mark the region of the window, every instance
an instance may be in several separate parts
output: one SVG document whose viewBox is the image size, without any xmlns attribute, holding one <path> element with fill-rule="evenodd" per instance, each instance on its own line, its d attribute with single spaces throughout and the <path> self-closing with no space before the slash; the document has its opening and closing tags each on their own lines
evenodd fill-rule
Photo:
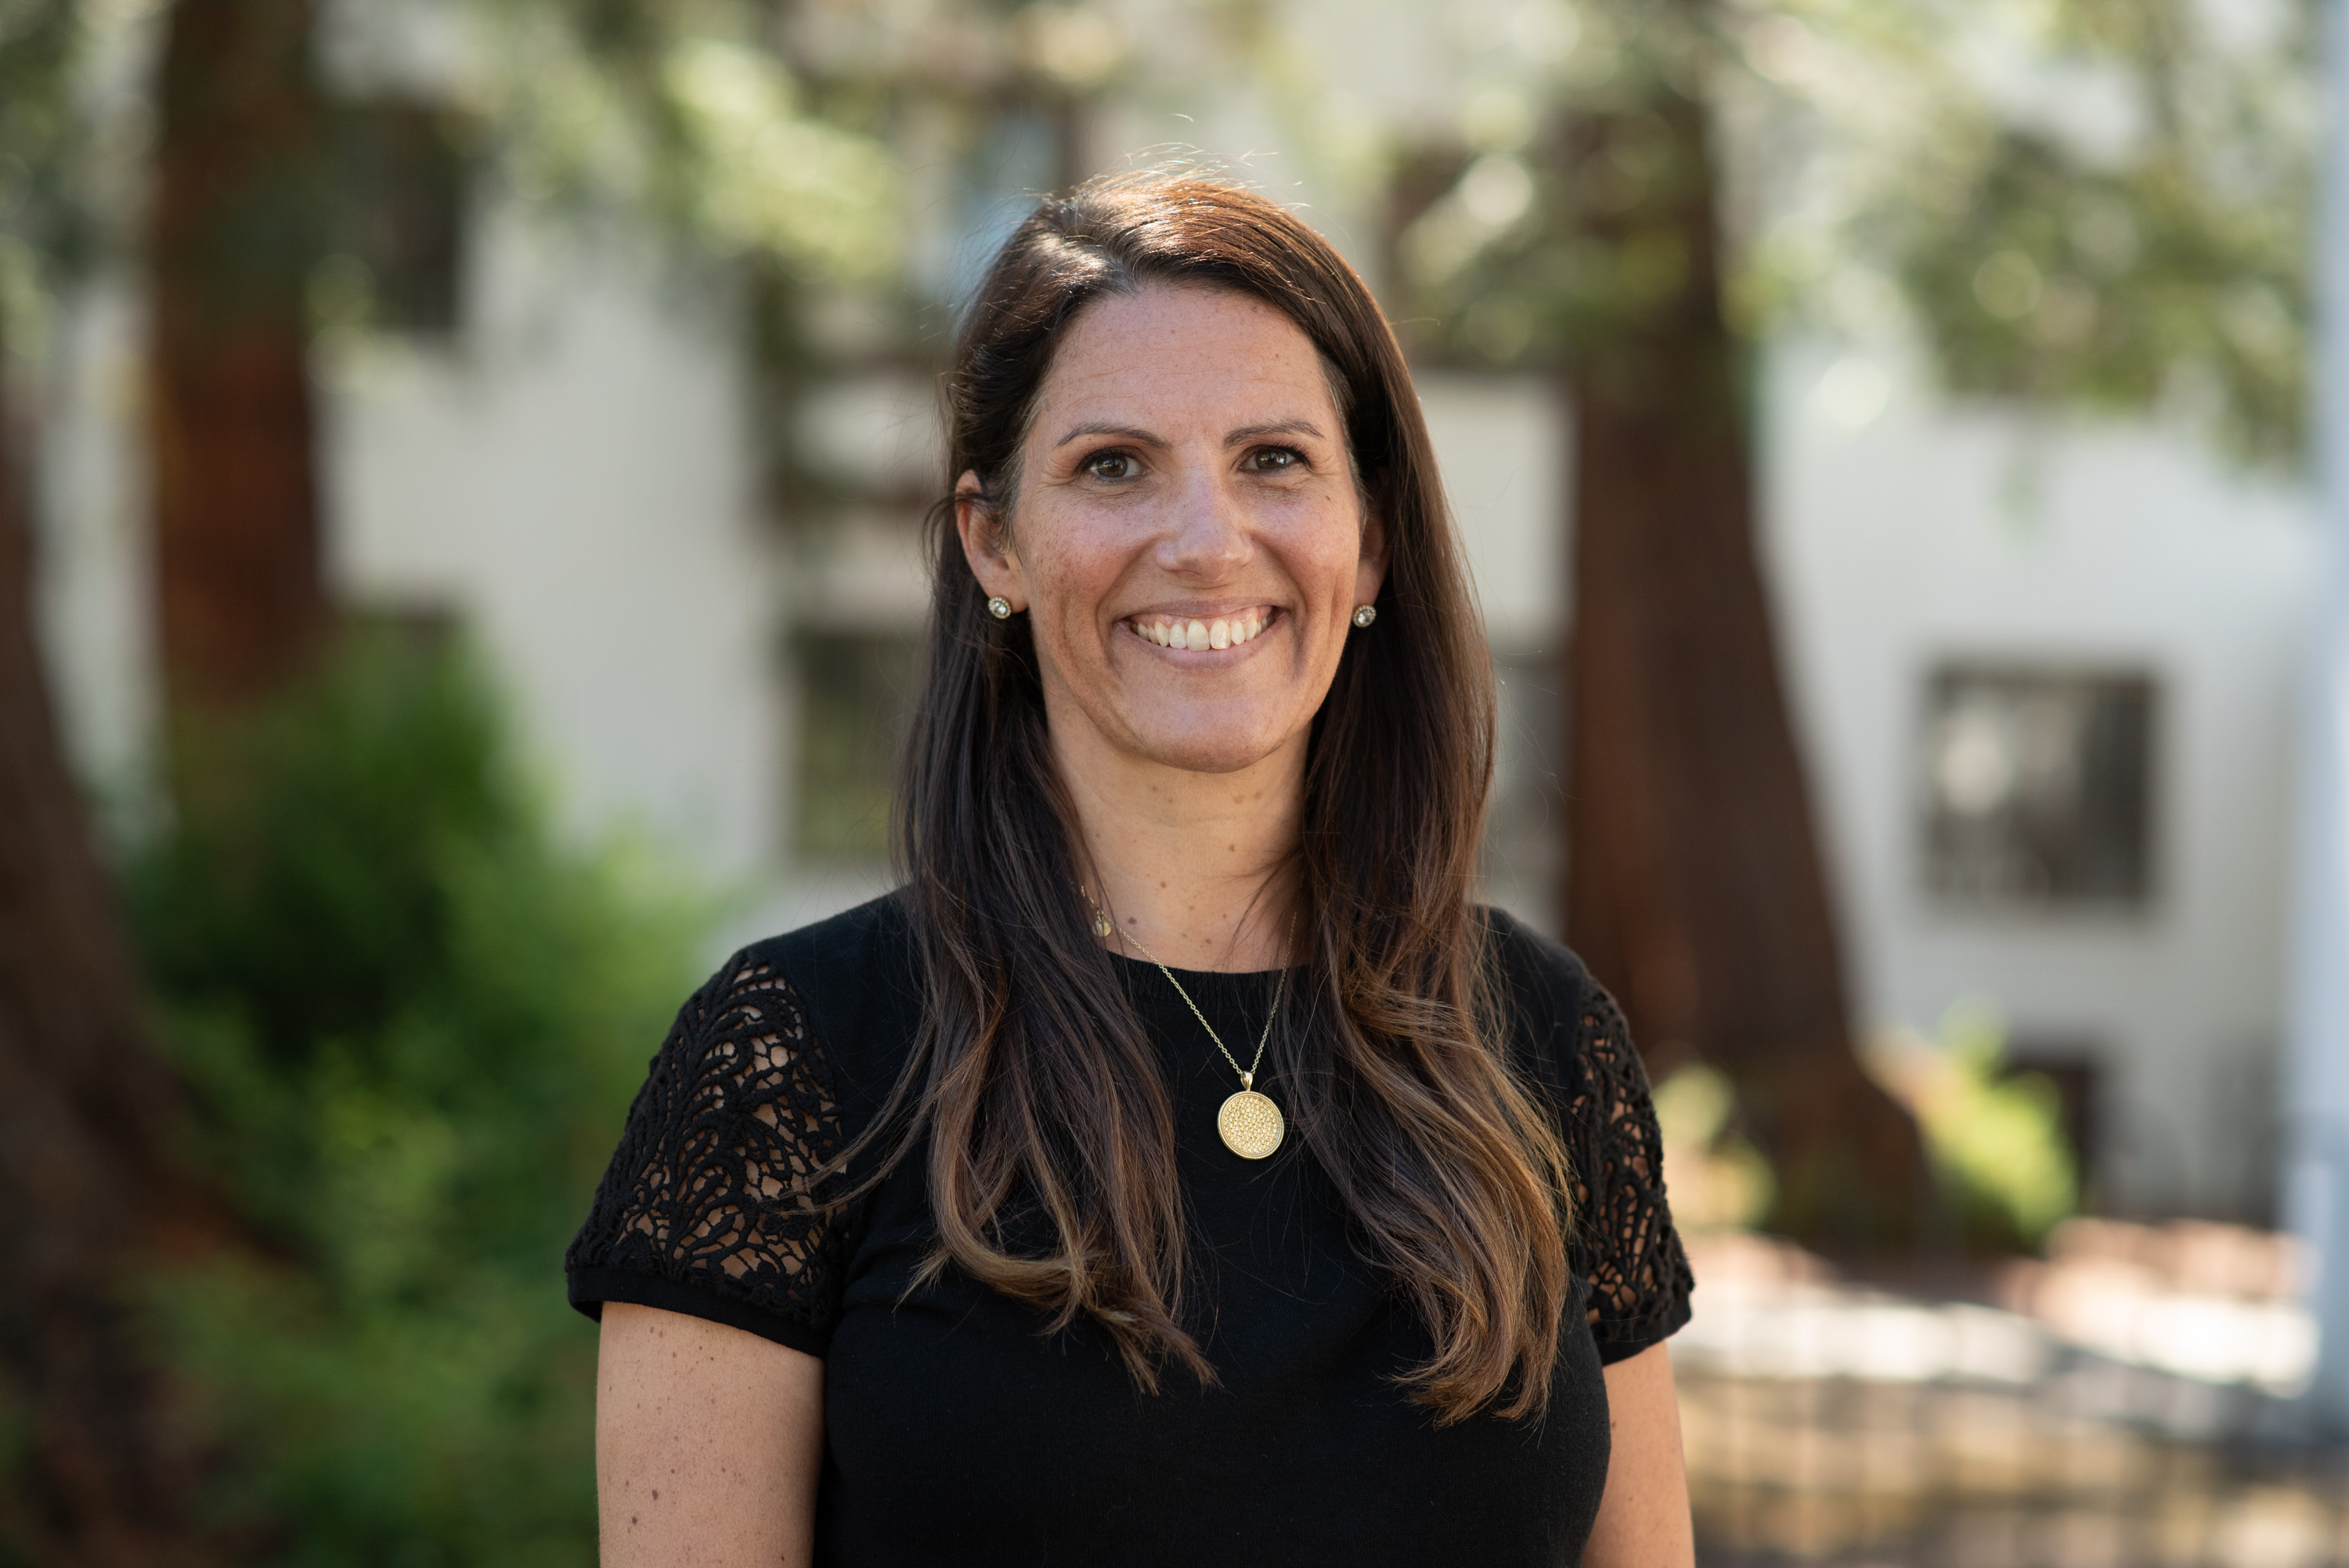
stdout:
<svg viewBox="0 0 2349 1568">
<path fill-rule="evenodd" d="M 797 767 L 798 786 L 793 841 L 799 855 L 814 860 L 876 861 L 888 853 L 889 812 L 895 762 L 914 700 L 918 639 L 893 632 L 826 632 L 803 633 L 795 645 L 800 702 Z"/>
<path fill-rule="evenodd" d="M 2149 772 L 2156 693 L 2145 674 L 1951 664 L 1929 679 L 1925 738 L 1925 870 L 1930 891 L 1953 900 L 2041 905 L 2139 904 L 2149 892 Z"/>
<path fill-rule="evenodd" d="M 1560 895 L 1563 884 L 1562 794 L 1559 769 L 1565 707 L 1558 660 L 1538 654 L 1497 654 L 1495 659 L 1498 699 L 1495 773 L 1482 846 L 1483 896 L 1548 934 L 1557 934 L 1562 926 Z"/>
<path fill-rule="evenodd" d="M 445 336 L 459 326 L 465 184 L 456 124 L 448 112 L 425 105 L 389 100 L 343 105 L 337 121 L 337 177 L 346 199 L 337 230 L 339 264 L 359 270 L 368 290 L 368 320 L 381 331 Z"/>
</svg>

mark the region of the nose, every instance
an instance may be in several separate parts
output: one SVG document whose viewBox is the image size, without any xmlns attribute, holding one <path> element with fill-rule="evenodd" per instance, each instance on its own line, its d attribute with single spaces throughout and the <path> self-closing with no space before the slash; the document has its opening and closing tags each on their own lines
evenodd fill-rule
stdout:
<svg viewBox="0 0 2349 1568">
<path fill-rule="evenodd" d="M 1211 469 L 1193 472 L 1176 492 L 1174 513 L 1157 548 L 1158 564 L 1169 573 L 1206 581 L 1219 580 L 1246 563 L 1253 549 L 1243 510 Z"/>
</svg>

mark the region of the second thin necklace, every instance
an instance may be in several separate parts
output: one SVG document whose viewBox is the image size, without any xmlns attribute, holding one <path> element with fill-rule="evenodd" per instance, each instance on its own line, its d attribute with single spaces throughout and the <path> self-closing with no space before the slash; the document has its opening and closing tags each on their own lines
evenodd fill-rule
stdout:
<svg viewBox="0 0 2349 1568">
<path fill-rule="evenodd" d="M 1226 1099 L 1217 1114 L 1217 1130 L 1223 1141 L 1235 1153 L 1247 1160 L 1261 1160 L 1278 1150 L 1285 1136 L 1285 1119 L 1276 1103 L 1253 1087 L 1286 991 L 1287 966 L 1281 968 L 1272 1006 L 1250 1065 L 1243 1069 L 1196 1004 L 1170 970 L 1133 934 L 1118 931 L 1105 910 L 1094 902 L 1088 889 L 1079 888 L 1092 913 L 1096 935 L 1129 942 L 1157 968 L 1179 995 L 1240 1078 L 1242 1090 Z"/>
</svg>

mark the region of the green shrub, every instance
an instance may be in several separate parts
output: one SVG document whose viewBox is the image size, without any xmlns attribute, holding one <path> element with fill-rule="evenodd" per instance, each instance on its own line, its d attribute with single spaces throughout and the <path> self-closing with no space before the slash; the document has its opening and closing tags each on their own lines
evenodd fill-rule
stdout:
<svg viewBox="0 0 2349 1568">
<path fill-rule="evenodd" d="M 2004 1021 L 1986 1007 L 1954 1007 L 1942 1019 L 1938 1041 L 1898 1031 L 1878 1042 L 1873 1065 L 1882 1081 L 1915 1115 L 1944 1192 L 1970 1245 L 1994 1250 L 2036 1250 L 2052 1229 L 2078 1207 L 2079 1172 L 2064 1131 L 2062 1099 L 2053 1082 L 2043 1074 L 2013 1072 L 2006 1062 Z"/>
<path fill-rule="evenodd" d="M 1707 1064 L 1691 1062 L 1654 1087 L 1653 1100 L 1661 1135 L 1674 1222 L 1683 1233 L 1748 1229 L 1769 1211 L 1775 1194 L 1774 1175 L 1765 1158 L 1733 1127 L 1735 1090 L 1726 1075 Z"/>
<path fill-rule="evenodd" d="M 564 1305 L 558 1267 L 643 1068 L 690 981 L 699 911 L 623 850 L 582 854 L 561 842 L 515 771 L 487 685 L 465 656 L 380 636 L 347 646 L 307 692 L 237 727 L 182 737 L 178 817 L 127 868 L 127 901 L 173 1049 L 199 1105 L 196 1152 L 266 1246 L 261 1257 L 160 1277 L 153 1294 L 162 1331 L 226 1457 L 212 1485 L 222 1523 L 250 1532 L 262 1560 L 299 1564 L 587 1563 L 595 1560 L 592 1456 L 593 1327 Z"/>
</svg>

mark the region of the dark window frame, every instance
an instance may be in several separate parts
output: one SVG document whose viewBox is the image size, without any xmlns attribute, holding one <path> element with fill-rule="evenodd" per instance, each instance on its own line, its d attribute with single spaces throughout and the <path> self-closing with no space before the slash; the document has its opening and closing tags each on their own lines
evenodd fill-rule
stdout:
<svg viewBox="0 0 2349 1568">
<path fill-rule="evenodd" d="M 920 634 L 916 628 L 861 625 L 801 625 L 788 638 L 786 655 L 796 699 L 791 744 L 792 793 L 786 836 L 793 859 L 812 864 L 870 864 L 887 860 L 889 812 L 895 769 L 916 694 Z"/>
<path fill-rule="evenodd" d="M 2159 891 L 2158 820 L 2162 684 L 2152 666 L 2060 660 L 1950 656 L 1936 660 L 1925 676 L 1918 743 L 1920 882 L 1929 896 L 1946 907 L 2003 911 L 2145 911 Z"/>
</svg>

